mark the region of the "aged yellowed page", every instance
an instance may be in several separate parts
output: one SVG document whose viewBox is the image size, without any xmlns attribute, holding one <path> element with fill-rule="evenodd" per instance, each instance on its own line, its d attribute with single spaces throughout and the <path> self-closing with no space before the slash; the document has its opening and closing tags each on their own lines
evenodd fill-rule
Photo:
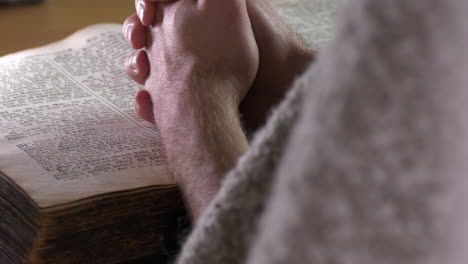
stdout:
<svg viewBox="0 0 468 264">
<path fill-rule="evenodd" d="M 121 25 L 111 25 L 105 24 L 87 28 L 60 42 L 44 47 L 15 54 L 0 58 L 0 170 L 26 191 L 40 207 L 47 207 L 89 197 L 102 193 L 132 189 L 151 185 L 170 184 L 174 182 L 166 166 L 164 152 L 156 127 L 135 116 L 133 104 L 134 96 L 139 87 L 124 74 L 124 59 L 133 52 L 121 36 Z"/>
</svg>

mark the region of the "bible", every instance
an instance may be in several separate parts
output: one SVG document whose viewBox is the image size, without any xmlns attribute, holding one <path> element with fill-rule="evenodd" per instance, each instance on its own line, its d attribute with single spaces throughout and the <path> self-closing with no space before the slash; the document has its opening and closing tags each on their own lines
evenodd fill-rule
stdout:
<svg viewBox="0 0 468 264">
<path fill-rule="evenodd" d="M 134 96 L 140 87 L 129 79 L 124 72 L 124 60 L 132 51 L 121 35 L 121 24 L 101 24 L 84 29 L 59 42 L 43 47 L 17 53 L 0 58 L 0 264 L 110 263 L 126 263 L 136 259 L 167 254 L 174 242 L 172 237 L 177 216 L 184 211 L 180 196 L 166 163 L 165 155 L 157 127 L 139 118 L 134 111 Z"/>
</svg>

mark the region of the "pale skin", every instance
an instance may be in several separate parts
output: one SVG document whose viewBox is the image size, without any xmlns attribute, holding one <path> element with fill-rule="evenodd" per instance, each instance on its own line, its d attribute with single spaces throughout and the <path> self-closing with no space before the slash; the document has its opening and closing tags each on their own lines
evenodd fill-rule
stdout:
<svg viewBox="0 0 468 264">
<path fill-rule="evenodd" d="M 239 114 L 240 108 L 247 129 L 252 132 L 263 125 L 272 107 L 280 101 L 297 75 L 301 74 L 314 58 L 314 52 L 304 47 L 266 0 L 168 0 L 162 1 L 136 0 L 137 14 L 128 17 L 124 25 L 124 35 L 134 49 L 146 48 L 130 56 L 126 64 L 126 72 L 136 82 L 146 87 L 136 95 L 136 111 L 140 117 L 157 125 L 160 130 L 171 169 L 184 194 L 186 201 L 195 220 L 199 217 L 220 188 L 225 174 L 234 167 L 238 160 L 248 149 L 248 139 L 241 125 Z"/>
</svg>

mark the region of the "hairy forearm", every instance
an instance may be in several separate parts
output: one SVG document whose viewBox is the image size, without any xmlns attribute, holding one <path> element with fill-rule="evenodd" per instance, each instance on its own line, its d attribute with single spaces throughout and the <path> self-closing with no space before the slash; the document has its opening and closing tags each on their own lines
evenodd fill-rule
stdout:
<svg viewBox="0 0 468 264">
<path fill-rule="evenodd" d="M 219 81 L 207 80 L 198 82 L 192 87 L 173 88 L 173 91 L 183 90 L 190 91 L 182 96 L 178 96 L 177 102 L 169 109 L 163 113 L 158 121 L 158 126 L 160 127 L 170 166 L 183 193 L 194 218 L 196 220 L 220 188 L 224 175 L 235 166 L 238 159 L 248 148 L 246 137 L 241 127 L 237 110 L 238 100 L 234 97 L 227 93 L 228 86 L 236 84 L 228 81 Z M 205 91 L 210 91 L 210 96 L 206 96 Z"/>
</svg>

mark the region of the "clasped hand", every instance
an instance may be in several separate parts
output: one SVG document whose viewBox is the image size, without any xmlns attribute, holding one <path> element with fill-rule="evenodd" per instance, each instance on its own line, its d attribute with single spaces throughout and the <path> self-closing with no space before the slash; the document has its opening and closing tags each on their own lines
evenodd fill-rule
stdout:
<svg viewBox="0 0 468 264">
<path fill-rule="evenodd" d="M 290 86 L 295 76 L 301 73 L 313 58 L 313 52 L 303 46 L 296 36 L 269 5 L 268 0 L 195 0 L 135 0 L 137 14 L 130 16 L 124 23 L 123 34 L 134 49 L 146 48 L 130 56 L 126 63 L 126 72 L 135 81 L 146 87 L 136 95 L 136 111 L 143 119 L 157 124 L 168 156 L 168 163 L 183 191 L 195 219 L 220 187 L 224 174 L 234 166 L 238 159 L 247 149 L 247 140 L 240 121 L 238 109 L 243 112 L 246 127 L 251 131 L 262 125 L 272 107 L 279 102 Z"/>
<path fill-rule="evenodd" d="M 145 83 L 145 87 L 151 97 L 155 122 L 168 115 L 167 110 L 171 106 L 183 103 L 187 108 L 193 103 L 199 104 L 211 100 L 216 100 L 221 104 L 238 106 L 247 93 L 253 82 L 257 73 L 259 61 L 258 49 L 247 12 L 245 0 L 180 0 L 176 1 L 137 1 L 139 19 L 143 25 L 148 26 L 148 34 L 141 34 L 133 40 L 127 22 L 126 34 L 135 49 L 146 47 L 146 58 L 143 52 L 139 53 L 128 61 L 127 73 L 131 76 L 140 76 L 137 71 L 147 70 L 147 78 L 136 79 L 141 83 Z M 134 65 L 140 60 L 149 60 L 150 69 L 140 69 Z M 206 82 L 217 82 L 217 87 L 209 87 Z M 230 101 L 225 103 L 219 100 L 225 100 Z M 133 21 L 132 26 L 139 22 Z M 137 20 L 137 16 L 130 19 Z"/>
</svg>

